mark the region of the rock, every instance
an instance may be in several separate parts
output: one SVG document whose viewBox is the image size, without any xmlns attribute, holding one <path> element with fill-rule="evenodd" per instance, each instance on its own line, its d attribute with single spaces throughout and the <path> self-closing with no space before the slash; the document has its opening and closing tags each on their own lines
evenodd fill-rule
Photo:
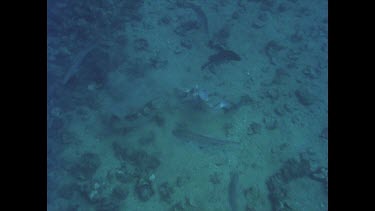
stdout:
<svg viewBox="0 0 375 211">
<path fill-rule="evenodd" d="M 309 91 L 305 88 L 302 88 L 295 91 L 295 94 L 298 100 L 302 105 L 307 106 L 308 106 L 314 103 L 315 99 L 315 96 Z"/>
<path fill-rule="evenodd" d="M 154 194 L 154 191 L 152 187 L 151 182 L 140 179 L 140 180 L 135 187 L 135 192 L 138 199 L 144 202 L 149 200 Z"/>
</svg>

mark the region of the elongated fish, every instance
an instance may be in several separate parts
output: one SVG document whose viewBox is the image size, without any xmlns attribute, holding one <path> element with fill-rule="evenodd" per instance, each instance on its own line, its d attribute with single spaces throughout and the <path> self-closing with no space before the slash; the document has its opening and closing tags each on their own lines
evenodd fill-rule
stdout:
<svg viewBox="0 0 375 211">
<path fill-rule="evenodd" d="M 218 139 L 210 137 L 195 133 L 191 131 L 184 129 L 174 129 L 172 132 L 173 135 L 178 138 L 185 141 L 194 143 L 200 146 L 216 146 L 230 144 L 238 144 L 238 142 L 236 142 L 225 140 Z"/>
<path fill-rule="evenodd" d="M 81 64 L 83 60 L 88 54 L 90 52 L 98 45 L 94 44 L 78 53 L 73 62 L 71 67 L 68 70 L 63 80 L 63 84 L 65 84 L 79 71 L 80 67 Z"/>
</svg>

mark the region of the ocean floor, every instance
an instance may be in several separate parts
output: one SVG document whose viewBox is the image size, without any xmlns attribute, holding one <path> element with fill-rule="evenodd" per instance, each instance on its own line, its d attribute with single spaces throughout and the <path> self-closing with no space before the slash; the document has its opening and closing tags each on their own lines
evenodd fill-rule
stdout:
<svg viewBox="0 0 375 211">
<path fill-rule="evenodd" d="M 48 211 L 166 210 L 213 211 L 328 210 L 328 54 L 327 1 L 287 0 L 219 0 L 215 1 L 163 0 L 135 0 L 89 1 L 49 0 L 47 14 L 48 38 L 47 42 L 48 110 L 47 168 L 48 188 L 47 207 Z"/>
</svg>

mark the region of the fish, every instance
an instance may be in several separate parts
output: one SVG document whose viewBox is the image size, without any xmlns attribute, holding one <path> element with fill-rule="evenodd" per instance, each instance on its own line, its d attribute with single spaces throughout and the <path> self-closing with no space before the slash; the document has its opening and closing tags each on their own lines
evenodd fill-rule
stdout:
<svg viewBox="0 0 375 211">
<path fill-rule="evenodd" d="M 212 146 L 218 146 L 230 144 L 240 144 L 237 142 L 226 140 L 218 139 L 199 134 L 198 134 L 186 129 L 177 128 L 173 130 L 172 129 L 172 134 L 176 137 L 184 141 L 191 142 L 201 147 Z"/>
<path fill-rule="evenodd" d="M 218 53 L 214 54 L 209 57 L 207 62 L 201 66 L 201 70 L 203 70 L 207 67 L 217 66 L 217 65 L 225 63 L 231 61 L 240 61 L 241 59 L 241 57 L 239 55 L 234 52 L 230 50 L 220 50 Z"/>
<path fill-rule="evenodd" d="M 80 70 L 80 66 L 84 59 L 88 54 L 90 52 L 95 48 L 97 47 L 97 44 L 93 44 L 95 45 L 92 45 L 78 53 L 73 62 L 71 66 L 68 70 L 63 80 L 63 84 L 67 84 L 72 77 Z"/>
</svg>

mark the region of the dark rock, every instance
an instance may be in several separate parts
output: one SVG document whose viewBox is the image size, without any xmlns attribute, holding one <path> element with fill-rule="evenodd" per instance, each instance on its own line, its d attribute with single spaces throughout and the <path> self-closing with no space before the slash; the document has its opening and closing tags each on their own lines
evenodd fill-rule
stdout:
<svg viewBox="0 0 375 211">
<path fill-rule="evenodd" d="M 159 127 L 163 127 L 165 124 L 165 118 L 163 118 L 160 114 L 156 114 L 156 116 L 155 114 L 151 120 L 156 123 L 157 126 Z"/>
<path fill-rule="evenodd" d="M 254 100 L 248 95 L 242 95 L 240 98 L 238 105 L 239 106 L 248 105 L 254 102 Z"/>
<path fill-rule="evenodd" d="M 289 104 L 284 104 L 284 106 L 283 107 L 285 111 L 291 113 L 293 111 L 293 107 L 292 109 Z"/>
<path fill-rule="evenodd" d="M 129 191 L 125 186 L 119 185 L 115 187 L 114 188 L 112 191 L 112 197 L 116 199 L 121 201 L 126 199 L 129 193 Z"/>
<path fill-rule="evenodd" d="M 263 120 L 264 123 L 266 128 L 269 130 L 273 130 L 277 128 L 278 126 L 278 122 L 276 118 L 272 117 L 265 117 Z"/>
<path fill-rule="evenodd" d="M 285 47 L 281 45 L 277 42 L 273 40 L 270 40 L 266 45 L 264 49 L 265 49 L 265 53 L 269 60 L 271 64 L 275 65 L 274 57 L 276 57 L 281 50 L 285 49 Z"/>
<path fill-rule="evenodd" d="M 117 180 L 118 181 L 125 184 L 128 183 L 132 182 L 134 179 L 135 178 L 132 172 L 131 172 L 125 168 L 123 167 L 124 168 L 117 169 L 115 172 L 115 177 Z"/>
<path fill-rule="evenodd" d="M 49 132 L 56 132 L 56 133 L 63 129 L 64 125 L 64 123 L 63 119 L 59 118 L 52 117 L 51 120 L 52 121 L 51 126 L 49 129 Z"/>
<path fill-rule="evenodd" d="M 288 4 L 284 2 L 283 2 L 279 4 L 277 8 L 277 11 L 280 13 L 282 13 L 290 9 L 291 6 Z"/>
<path fill-rule="evenodd" d="M 266 92 L 266 97 L 270 98 L 272 101 L 276 101 L 279 97 L 279 93 L 278 89 L 270 88 L 272 89 L 268 89 Z"/>
<path fill-rule="evenodd" d="M 316 99 L 314 95 L 309 91 L 306 88 L 302 88 L 295 91 L 295 94 L 298 100 L 302 105 L 307 106 L 308 106 L 314 103 L 315 99 Z"/>
<path fill-rule="evenodd" d="M 74 193 L 77 191 L 79 191 L 79 186 L 77 184 L 73 183 L 67 183 L 69 184 L 65 184 L 60 188 L 58 190 L 58 195 L 63 198 L 68 200 L 72 198 Z"/>
<path fill-rule="evenodd" d="M 327 127 L 323 129 L 322 130 L 320 136 L 322 138 L 328 140 L 328 128 Z"/>
<path fill-rule="evenodd" d="M 76 163 L 69 169 L 72 176 L 78 179 L 82 180 L 86 180 L 92 178 L 98 168 L 101 164 L 101 161 L 98 155 L 93 153 L 84 153 Z"/>
<path fill-rule="evenodd" d="M 255 208 L 258 203 L 260 195 L 260 191 L 259 188 L 255 187 L 248 187 L 250 188 L 246 188 L 243 192 L 243 194 L 245 198 L 248 205 L 247 209 L 245 210 L 256 210 Z"/>
<path fill-rule="evenodd" d="M 233 12 L 231 17 L 233 18 L 231 19 L 238 20 L 240 16 L 240 15 L 238 11 L 235 11 Z"/>
<path fill-rule="evenodd" d="M 84 198 L 90 202 L 91 203 L 97 203 L 104 199 L 104 190 L 106 186 L 105 185 L 103 182 L 104 181 L 95 180 L 91 180 L 91 181 L 80 184 L 80 188 L 79 189 Z"/>
<path fill-rule="evenodd" d="M 228 137 L 230 134 L 231 129 L 234 127 L 232 123 L 225 123 L 222 128 L 224 131 L 226 137 Z"/>
<path fill-rule="evenodd" d="M 285 199 L 287 195 L 287 191 L 284 184 L 277 175 L 273 175 L 267 180 L 266 184 L 269 191 L 269 195 L 268 196 L 271 202 L 272 207 L 273 209 L 271 210 L 279 210 L 281 201 L 285 200 Z"/>
<path fill-rule="evenodd" d="M 256 210 L 252 205 L 248 204 L 247 204 L 245 208 L 245 211 L 256 211 Z"/>
<path fill-rule="evenodd" d="M 293 159 L 288 159 L 283 165 L 278 174 L 283 181 L 287 183 L 288 182 L 292 180 L 306 176 L 308 176 L 311 172 L 310 162 L 308 160 L 304 159 L 300 159 L 300 161 Z"/>
<path fill-rule="evenodd" d="M 286 68 L 279 68 L 277 69 L 276 69 L 274 77 L 272 81 L 272 83 L 277 84 L 281 84 L 281 82 L 285 79 L 290 76 Z"/>
<path fill-rule="evenodd" d="M 171 211 L 185 211 L 186 209 L 186 208 L 181 201 L 177 202 L 168 210 Z"/>
<path fill-rule="evenodd" d="M 142 145 L 148 145 L 154 142 L 155 142 L 155 133 L 152 131 L 149 132 L 144 136 L 140 138 L 139 138 L 138 142 Z"/>
<path fill-rule="evenodd" d="M 221 50 L 225 48 L 227 48 L 227 41 L 230 36 L 230 30 L 229 26 L 223 26 L 219 31 L 214 34 L 212 39 L 209 41 L 208 46 L 209 47 L 216 50 Z"/>
<path fill-rule="evenodd" d="M 169 182 L 165 182 L 161 184 L 158 189 L 160 197 L 161 200 L 169 204 L 170 202 L 171 204 L 171 195 L 172 195 L 174 191 L 172 187 L 167 183 Z"/>
<path fill-rule="evenodd" d="M 165 60 L 161 58 L 157 55 L 150 57 L 149 60 L 149 64 L 152 68 L 156 69 L 160 69 L 166 67 L 168 64 L 168 60 Z"/>
<path fill-rule="evenodd" d="M 292 33 L 290 40 L 295 43 L 301 42 L 303 39 L 303 35 L 300 31 L 296 31 L 293 35 Z"/>
<path fill-rule="evenodd" d="M 262 0 L 261 2 L 260 9 L 264 11 L 271 11 L 275 5 L 276 1 L 274 0 Z"/>
<path fill-rule="evenodd" d="M 147 40 L 142 38 L 138 38 L 140 39 L 136 39 L 134 42 L 134 46 L 135 50 L 140 51 L 146 51 L 148 49 L 149 45 Z"/>
<path fill-rule="evenodd" d="M 247 133 L 249 135 L 259 134 L 261 130 L 261 125 L 255 122 L 253 122 L 248 126 Z"/>
<path fill-rule="evenodd" d="M 136 150 L 131 153 L 131 154 L 128 158 L 128 159 L 132 164 L 138 168 L 143 172 L 146 172 L 154 170 L 159 167 L 160 163 L 160 160 L 156 157 L 148 154 L 144 151 L 140 150 Z"/>
<path fill-rule="evenodd" d="M 212 184 L 217 185 L 215 184 L 220 184 L 221 182 L 220 175 L 216 172 L 214 173 L 209 176 L 209 180 Z"/>
<path fill-rule="evenodd" d="M 306 67 L 302 69 L 303 74 L 308 78 L 311 79 L 315 79 L 319 77 L 321 73 L 319 70 L 319 69 L 311 67 L 312 66 L 306 66 Z"/>
<path fill-rule="evenodd" d="M 159 25 L 169 25 L 172 20 L 173 19 L 169 16 L 166 15 L 164 16 L 158 21 Z"/>
<path fill-rule="evenodd" d="M 184 36 L 189 32 L 193 30 L 196 30 L 200 28 L 200 24 L 196 21 L 192 20 L 181 23 L 175 30 L 174 30 L 176 34 L 178 34 L 180 36 Z"/>
<path fill-rule="evenodd" d="M 128 155 L 128 150 L 124 147 L 118 142 L 117 143 L 116 141 L 112 143 L 112 148 L 114 152 L 115 157 L 121 161 L 124 161 L 128 159 L 129 153 Z"/>
<path fill-rule="evenodd" d="M 261 19 L 255 19 L 252 24 L 252 27 L 256 29 L 259 29 L 265 26 L 266 23 L 265 22 L 260 20 Z"/>
<path fill-rule="evenodd" d="M 154 191 L 152 187 L 151 182 L 147 181 L 139 181 L 135 187 L 135 192 L 139 200 L 143 201 L 143 202 L 147 201 L 154 195 Z"/>
<path fill-rule="evenodd" d="M 318 169 L 312 172 L 311 171 L 310 178 L 311 178 L 315 180 L 323 183 L 327 183 L 328 181 L 328 169 L 324 167 L 319 167 Z"/>
<path fill-rule="evenodd" d="M 150 64 L 146 63 L 144 58 L 137 58 L 132 61 L 129 61 L 129 62 L 126 67 L 126 70 L 125 70 L 128 76 L 133 79 L 140 78 L 144 77 L 147 71 L 150 70 Z"/>
<path fill-rule="evenodd" d="M 96 211 L 116 211 L 120 210 L 120 204 L 117 200 L 107 197 L 96 203 L 95 210 Z"/>
<path fill-rule="evenodd" d="M 192 45 L 192 40 L 190 39 L 185 38 L 183 39 L 182 39 L 180 43 L 182 47 L 186 48 L 187 49 L 191 49 L 193 44 Z"/>
<path fill-rule="evenodd" d="M 283 116 L 285 113 L 284 107 L 278 107 L 274 109 L 275 113 L 280 116 Z"/>
<path fill-rule="evenodd" d="M 283 165 L 280 170 L 270 177 L 268 179 L 266 183 L 267 187 L 269 191 L 269 195 L 268 196 L 271 202 L 272 210 L 291 210 L 289 206 L 284 201 L 287 196 L 287 192 L 286 185 L 292 180 L 306 176 L 311 176 L 311 171 L 310 164 L 308 160 L 302 158 L 302 153 L 299 160 L 294 159 L 290 159 L 286 161 Z"/>
<path fill-rule="evenodd" d="M 117 45 L 124 46 L 128 43 L 128 40 L 126 35 L 120 35 L 116 37 L 115 40 L 114 40 Z"/>
<path fill-rule="evenodd" d="M 268 21 L 268 17 L 266 12 L 261 12 L 253 22 L 252 27 L 256 28 L 257 29 L 261 28 L 265 26 L 267 21 Z"/>
<path fill-rule="evenodd" d="M 175 185 L 178 187 L 182 187 L 189 182 L 190 178 L 189 176 L 178 176 L 176 179 Z"/>
</svg>

